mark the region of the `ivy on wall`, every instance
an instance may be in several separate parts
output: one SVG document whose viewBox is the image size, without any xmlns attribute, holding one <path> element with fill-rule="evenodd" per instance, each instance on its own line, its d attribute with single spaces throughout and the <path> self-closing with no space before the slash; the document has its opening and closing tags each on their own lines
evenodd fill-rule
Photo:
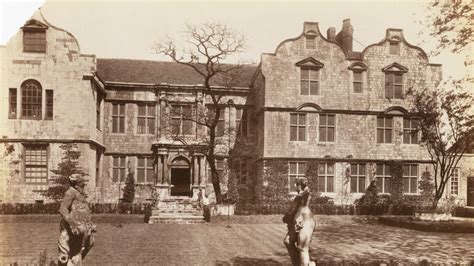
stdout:
<svg viewBox="0 0 474 266">
<path fill-rule="evenodd" d="M 259 203 L 275 204 L 280 203 L 287 202 L 289 199 L 288 195 L 289 191 L 288 186 L 288 164 L 286 160 L 268 160 L 263 163 L 264 168 L 263 173 L 260 180 L 257 181 L 256 190 L 256 201 Z"/>
</svg>

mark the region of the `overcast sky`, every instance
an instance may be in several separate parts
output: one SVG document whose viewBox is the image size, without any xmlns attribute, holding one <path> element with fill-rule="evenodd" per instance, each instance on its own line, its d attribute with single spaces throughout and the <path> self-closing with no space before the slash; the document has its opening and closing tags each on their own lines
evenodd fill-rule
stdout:
<svg viewBox="0 0 474 266">
<path fill-rule="evenodd" d="M 185 23 L 197 24 L 208 21 L 218 21 L 226 24 L 245 36 L 247 46 L 245 52 L 230 59 L 234 62 L 238 61 L 259 63 L 261 52 L 273 52 L 279 43 L 285 39 L 295 37 L 301 34 L 304 21 L 319 22 L 320 30 L 324 36 L 328 27 L 335 26 L 339 32 L 343 19 L 350 18 L 354 29 L 354 50 L 360 51 L 365 47 L 383 39 L 387 28 L 403 28 L 406 40 L 412 44 L 420 46 L 429 53 L 435 43 L 424 34 L 420 36 L 420 31 L 428 31 L 416 22 L 427 16 L 427 1 L 415 0 L 396 1 L 388 0 L 304 1 L 295 2 L 285 1 L 235 2 L 227 1 L 192 1 L 188 2 L 178 1 L 88 1 L 67 1 L 17 0 L 0 0 L 1 44 L 5 44 L 39 6 L 49 23 L 69 31 L 78 39 L 83 54 L 93 54 L 101 58 L 123 58 L 161 60 L 165 59 L 155 54 L 152 49 L 153 44 L 166 36 L 171 36 L 178 40 L 182 39 Z M 442 63 L 444 76 L 460 77 L 465 73 L 462 56 L 446 53 L 435 58 L 430 58 L 431 63 Z"/>
</svg>

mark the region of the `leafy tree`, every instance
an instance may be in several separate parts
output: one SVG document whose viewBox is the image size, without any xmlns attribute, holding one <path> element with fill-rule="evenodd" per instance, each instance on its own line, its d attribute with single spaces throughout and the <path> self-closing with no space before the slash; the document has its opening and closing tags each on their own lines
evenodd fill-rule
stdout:
<svg viewBox="0 0 474 266">
<path fill-rule="evenodd" d="M 434 171 L 434 195 L 432 205 L 435 209 L 444 192 L 445 188 L 460 160 L 474 139 L 474 115 L 470 114 L 469 110 L 473 102 L 472 96 L 466 92 L 462 92 L 455 87 L 455 90 L 440 89 L 436 90 L 425 89 L 417 92 L 410 92 L 414 97 L 414 111 L 418 113 L 419 122 L 418 129 L 421 133 L 421 142 L 426 148 L 431 158 Z M 454 86 L 460 82 L 453 82 Z"/>
<path fill-rule="evenodd" d="M 472 0 L 436 0 L 431 2 L 429 7 L 430 14 L 425 22 L 428 26 L 429 30 L 429 34 L 437 39 L 437 46 L 434 53 L 438 55 L 441 50 L 450 50 L 451 52 L 458 53 L 462 51 L 469 44 L 473 42 L 473 35 L 474 27 L 473 23 L 474 11 Z"/>
<path fill-rule="evenodd" d="M 130 171 L 129 172 L 127 175 L 127 177 L 125 185 L 123 189 L 123 202 L 126 203 L 133 203 L 135 195 L 135 186 L 134 173 Z"/>
<path fill-rule="evenodd" d="M 60 147 L 63 151 L 63 155 L 62 159 L 60 163 L 58 163 L 57 169 L 51 170 L 52 173 L 55 174 L 52 179 L 53 186 L 52 184 L 45 192 L 40 192 L 43 196 L 51 199 L 55 201 L 60 201 L 64 196 L 64 194 L 69 187 L 69 177 L 74 174 L 78 174 L 84 177 L 86 175 L 79 166 L 79 158 L 81 157 L 81 153 L 78 149 L 77 144 L 73 143 L 61 144 Z"/>
<path fill-rule="evenodd" d="M 433 179 L 429 171 L 424 171 L 419 182 L 419 188 L 421 191 L 421 204 L 423 208 L 427 206 L 430 206 L 433 201 L 434 192 L 434 188 Z"/>
<path fill-rule="evenodd" d="M 176 130 L 173 138 L 187 146 L 190 151 L 204 154 L 211 170 L 211 178 L 217 202 L 220 203 L 222 199 L 221 195 L 220 178 L 216 165 L 216 158 L 220 157 L 219 152 L 219 145 L 222 145 L 220 130 L 222 130 L 220 121 L 223 116 L 222 107 L 232 103 L 222 101 L 224 94 L 219 92 L 224 88 L 231 88 L 236 85 L 242 70 L 242 65 L 236 65 L 222 64 L 228 57 L 243 51 L 244 47 L 244 37 L 223 24 L 217 23 L 206 23 L 198 26 L 192 25 L 187 25 L 186 35 L 187 34 L 186 42 L 188 46 L 184 48 L 182 53 L 179 52 L 175 41 L 169 38 L 163 42 L 159 42 L 155 47 L 156 52 L 169 58 L 176 63 L 184 65 L 188 67 L 198 74 L 202 80 L 202 88 L 205 95 L 205 103 L 211 107 L 208 111 L 204 110 L 196 110 L 196 114 L 187 110 L 173 110 L 185 120 L 191 121 L 197 125 L 207 129 L 207 135 L 196 143 L 191 143 Z"/>
</svg>

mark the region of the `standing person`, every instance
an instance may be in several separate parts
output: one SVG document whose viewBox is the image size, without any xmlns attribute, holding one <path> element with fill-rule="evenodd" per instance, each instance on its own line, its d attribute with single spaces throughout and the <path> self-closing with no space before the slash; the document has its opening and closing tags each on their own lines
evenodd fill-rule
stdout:
<svg viewBox="0 0 474 266">
<path fill-rule="evenodd" d="M 85 181 L 79 174 L 74 174 L 69 177 L 69 182 L 70 186 L 66 192 L 62 201 L 59 212 L 62 218 L 60 224 L 60 234 L 58 243 L 59 253 L 58 265 L 82 265 L 82 260 L 93 246 L 94 240 L 93 233 L 96 232 L 96 227 L 91 221 L 91 216 L 84 190 L 85 185 Z"/>
<path fill-rule="evenodd" d="M 315 226 L 315 221 L 312 213 L 309 207 L 310 197 L 309 186 L 308 188 L 306 178 L 300 178 L 295 181 L 296 190 L 298 194 L 294 199 L 291 207 L 283 217 L 283 222 L 287 224 L 288 232 L 284 240 L 284 244 L 286 247 L 291 258 L 293 265 L 315 265 L 314 262 L 310 261 L 309 248 L 312 236 Z"/>
</svg>

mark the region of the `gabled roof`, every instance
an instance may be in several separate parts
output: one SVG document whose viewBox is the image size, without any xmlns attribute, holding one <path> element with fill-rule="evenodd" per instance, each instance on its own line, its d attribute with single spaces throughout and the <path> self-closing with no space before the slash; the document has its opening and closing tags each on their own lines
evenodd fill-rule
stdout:
<svg viewBox="0 0 474 266">
<path fill-rule="evenodd" d="M 33 29 L 44 30 L 48 29 L 48 25 L 45 24 L 39 21 L 34 19 L 31 19 L 27 21 L 21 29 Z"/>
<path fill-rule="evenodd" d="M 103 59 L 97 58 L 97 73 L 104 82 L 135 83 L 158 84 L 193 85 L 199 85 L 204 83 L 204 78 L 190 67 L 173 62 L 142 60 L 120 59 Z M 237 77 L 233 83 L 233 87 L 250 87 L 252 76 L 257 69 L 257 65 L 244 65 L 241 69 L 237 70 Z M 211 81 L 211 85 L 216 86 L 226 86 L 225 78 L 217 76 Z M 231 67 L 236 65 L 223 65 Z"/>
<path fill-rule="evenodd" d="M 302 67 L 310 67 L 317 68 L 321 68 L 325 65 L 323 63 L 317 60 L 312 57 L 308 57 L 308 58 L 302 60 L 296 63 L 295 66 Z"/>
</svg>

